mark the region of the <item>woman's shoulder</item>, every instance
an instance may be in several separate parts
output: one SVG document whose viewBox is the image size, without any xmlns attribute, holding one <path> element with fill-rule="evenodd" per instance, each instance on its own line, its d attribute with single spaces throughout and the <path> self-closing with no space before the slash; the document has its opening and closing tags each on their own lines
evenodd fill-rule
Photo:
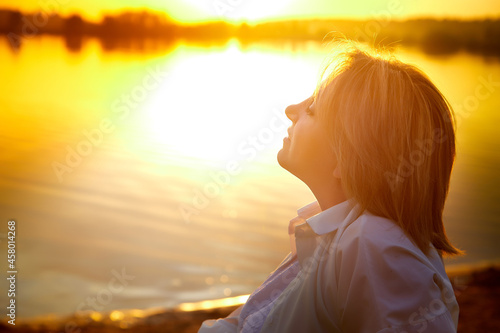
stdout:
<svg viewBox="0 0 500 333">
<path fill-rule="evenodd" d="M 342 304 L 335 307 L 345 320 L 341 326 L 351 328 L 357 325 L 356 318 L 365 317 L 367 322 L 380 327 L 398 327 L 402 330 L 414 331 L 416 325 L 427 325 L 431 327 L 430 321 L 434 320 L 436 328 L 446 324 L 452 327 L 458 312 L 451 286 L 445 272 L 442 260 L 436 250 L 431 246 L 429 253 L 425 255 L 397 224 L 389 219 L 368 213 L 364 213 L 344 227 L 337 236 L 335 254 L 331 259 L 335 265 L 329 268 L 335 275 L 334 284 L 329 287 L 336 291 L 336 304 Z M 418 309 L 437 305 L 431 319 L 421 317 Z M 347 329 L 347 331 L 366 331 L 358 329 Z M 365 308 L 367 312 L 361 315 Z"/>
<path fill-rule="evenodd" d="M 442 266 L 441 258 L 431 244 L 429 253 L 425 254 L 419 248 L 397 223 L 387 218 L 375 215 L 369 212 L 363 212 L 358 218 L 347 224 L 343 230 L 339 230 L 340 232 L 336 245 L 340 253 L 344 255 L 348 254 L 351 255 L 370 257 L 377 257 L 378 261 L 382 259 L 407 258 L 415 259 L 428 266 L 434 270 L 436 265 Z"/>
</svg>

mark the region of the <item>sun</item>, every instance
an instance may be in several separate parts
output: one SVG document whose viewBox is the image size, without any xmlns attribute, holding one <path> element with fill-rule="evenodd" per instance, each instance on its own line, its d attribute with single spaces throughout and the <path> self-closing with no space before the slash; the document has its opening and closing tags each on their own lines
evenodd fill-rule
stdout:
<svg viewBox="0 0 500 333">
<path fill-rule="evenodd" d="M 274 17 L 280 16 L 283 12 L 283 9 L 289 6 L 293 0 L 275 0 L 271 1 L 267 0 L 217 0 L 220 1 L 227 1 L 232 2 L 235 4 L 227 10 L 224 15 L 229 19 L 236 21 L 244 21 L 253 22 L 260 21 Z"/>
<path fill-rule="evenodd" d="M 256 22 L 279 16 L 283 13 L 283 10 L 296 0 L 275 0 L 271 1 L 267 0 L 213 0 L 201 2 L 198 0 L 186 0 L 183 2 L 187 3 L 193 7 L 203 10 L 207 16 L 217 20 L 223 20 L 233 22 Z"/>
</svg>

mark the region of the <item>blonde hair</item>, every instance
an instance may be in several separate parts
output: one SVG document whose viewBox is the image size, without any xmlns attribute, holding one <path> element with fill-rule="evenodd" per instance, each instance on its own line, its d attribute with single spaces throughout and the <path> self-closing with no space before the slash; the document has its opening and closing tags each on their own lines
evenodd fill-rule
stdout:
<svg viewBox="0 0 500 333">
<path fill-rule="evenodd" d="M 327 127 L 333 150 L 337 158 L 343 188 L 347 196 L 353 199 L 360 205 L 361 211 L 368 211 L 376 215 L 388 218 L 397 223 L 426 255 L 432 243 L 441 254 L 457 254 L 462 253 L 449 242 L 444 229 L 442 214 L 449 187 L 450 177 L 455 157 L 455 137 L 453 111 L 446 99 L 425 74 L 415 67 L 401 62 L 393 58 L 369 54 L 353 44 L 343 44 L 344 52 L 327 67 L 324 73 L 333 68 L 317 89 L 315 95 L 317 107 Z"/>
</svg>

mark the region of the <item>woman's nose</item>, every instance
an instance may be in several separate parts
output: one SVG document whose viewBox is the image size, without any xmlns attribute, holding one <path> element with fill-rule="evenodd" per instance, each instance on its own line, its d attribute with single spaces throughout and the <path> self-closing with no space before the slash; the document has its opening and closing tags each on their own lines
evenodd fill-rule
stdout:
<svg viewBox="0 0 500 333">
<path fill-rule="evenodd" d="M 298 105 L 296 104 L 291 104 L 293 105 L 289 105 L 285 110 L 285 113 L 288 118 L 293 122 L 295 122 L 297 115 L 297 111 Z"/>
</svg>

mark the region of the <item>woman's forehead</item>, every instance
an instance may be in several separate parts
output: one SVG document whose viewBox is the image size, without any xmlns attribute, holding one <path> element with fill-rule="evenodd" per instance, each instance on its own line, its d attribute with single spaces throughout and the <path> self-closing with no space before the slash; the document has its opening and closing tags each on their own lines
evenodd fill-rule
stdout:
<svg viewBox="0 0 500 333">
<path fill-rule="evenodd" d="M 319 102 L 320 101 L 324 99 L 326 97 L 331 97 L 331 96 L 334 92 L 337 79 L 338 78 L 328 78 L 321 83 L 314 93 L 312 97 Z"/>
</svg>

